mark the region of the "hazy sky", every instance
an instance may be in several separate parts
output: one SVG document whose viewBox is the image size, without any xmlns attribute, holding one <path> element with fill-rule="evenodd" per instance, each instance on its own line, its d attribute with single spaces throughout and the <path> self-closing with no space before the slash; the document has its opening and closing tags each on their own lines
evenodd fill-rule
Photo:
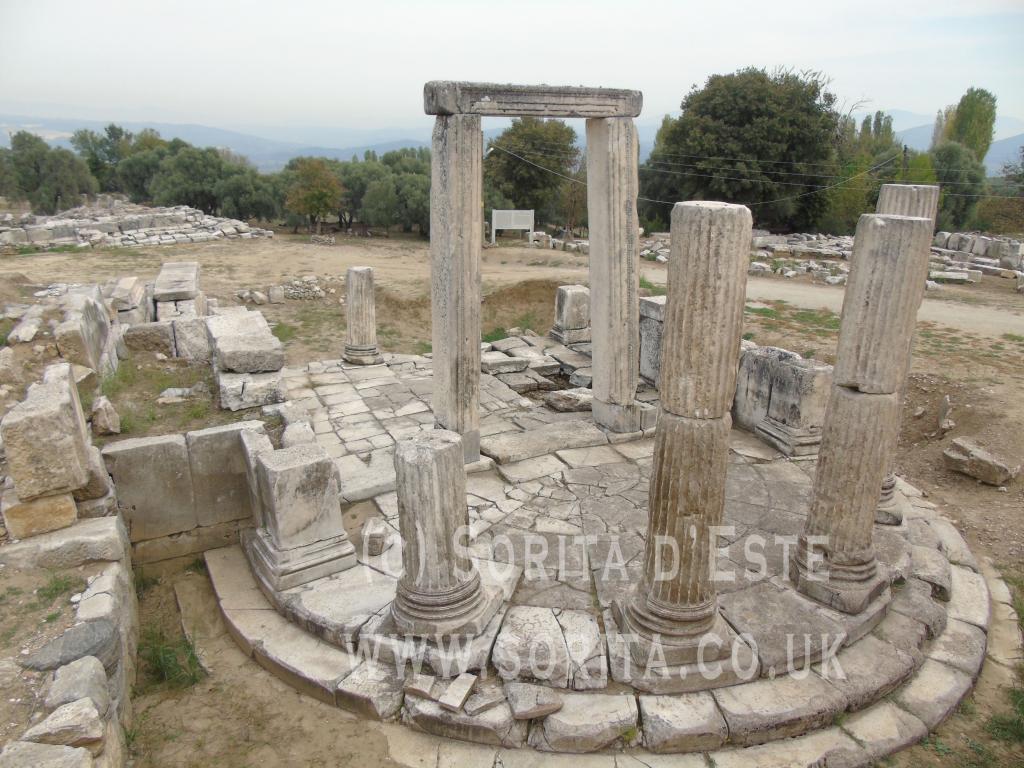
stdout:
<svg viewBox="0 0 1024 768">
<path fill-rule="evenodd" d="M 653 122 L 677 108 L 684 93 L 710 75 L 749 66 L 819 69 L 832 78 L 832 89 L 847 107 L 864 100 L 870 108 L 903 109 L 930 115 L 974 84 L 997 94 L 1000 114 L 1024 117 L 1024 0 L 817 0 L 702 1 L 618 0 L 478 2 L 450 0 L 350 2 L 176 0 L 172 2 L 53 0 L 0 0 L 0 111 L 43 116 L 198 123 L 250 129 L 259 125 L 345 126 L 349 128 L 424 127 L 421 86 L 429 78 L 625 87 L 644 91 L 643 122 Z"/>
</svg>

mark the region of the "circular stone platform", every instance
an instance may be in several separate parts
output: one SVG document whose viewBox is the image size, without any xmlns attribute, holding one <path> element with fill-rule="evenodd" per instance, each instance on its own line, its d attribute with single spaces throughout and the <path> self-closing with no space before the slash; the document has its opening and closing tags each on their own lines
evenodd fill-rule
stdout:
<svg viewBox="0 0 1024 768">
<path fill-rule="evenodd" d="M 504 591 L 505 603 L 480 637 L 457 648 L 397 640 L 378 634 L 402 568 L 399 540 L 375 558 L 361 553 L 357 567 L 280 593 L 257 583 L 239 546 L 206 553 L 209 572 L 230 632 L 256 660 L 308 694 L 373 718 L 394 719 L 431 734 L 500 747 L 562 752 L 638 749 L 656 753 L 706 752 L 718 767 L 810 764 L 827 756 L 829 766 L 869 764 L 920 739 L 946 717 L 971 688 L 985 659 L 991 611 L 987 584 L 962 537 L 915 488 L 900 485 L 910 503 L 901 526 L 874 526 L 878 560 L 893 586 L 857 617 L 835 612 L 795 592 L 787 574 L 788 557 L 804 524 L 815 461 L 787 459 L 745 432 L 732 431 L 725 520 L 717 579 L 722 615 L 750 651 L 747 678 L 739 681 L 704 675 L 644 677 L 631 665 L 610 607 L 638 581 L 645 537 L 652 438 L 558 451 L 470 475 L 467 480 L 474 560 L 486 585 Z M 397 528 L 397 500 L 393 491 L 373 499 L 384 521 Z M 464 704 L 451 679 L 464 668 L 480 676 Z M 997 613 L 1009 606 L 1004 584 L 996 594 Z"/>
</svg>

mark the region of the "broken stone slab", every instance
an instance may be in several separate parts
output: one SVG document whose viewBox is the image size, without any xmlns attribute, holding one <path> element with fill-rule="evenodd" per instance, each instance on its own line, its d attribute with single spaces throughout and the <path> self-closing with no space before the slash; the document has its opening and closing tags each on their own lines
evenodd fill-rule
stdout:
<svg viewBox="0 0 1024 768">
<path fill-rule="evenodd" d="M 158 353 L 171 357 L 176 355 L 173 323 L 168 321 L 162 322 L 150 322 L 129 326 L 124 332 L 122 337 L 126 348 L 131 351 Z"/>
<path fill-rule="evenodd" d="M 859 768 L 868 765 L 867 757 L 860 745 L 835 726 L 799 737 L 742 749 L 728 748 L 708 753 L 708 763 L 716 768 Z"/>
<path fill-rule="evenodd" d="M 199 281 L 200 267 L 198 262 L 165 262 L 154 283 L 153 294 L 154 301 L 163 302 L 195 299 L 199 289 Z"/>
<path fill-rule="evenodd" d="M 95 656 L 109 672 L 113 669 L 120 658 L 120 636 L 115 625 L 110 620 L 97 620 L 74 625 L 33 653 L 19 661 L 24 668 L 38 670 L 49 670 L 56 669 L 86 656 Z"/>
<path fill-rule="evenodd" d="M 568 467 L 562 462 L 554 454 L 550 454 L 507 464 L 499 464 L 496 469 L 509 483 L 522 483 L 542 477 L 557 474 Z"/>
<path fill-rule="evenodd" d="M 315 443 L 317 437 L 308 421 L 299 421 L 287 425 L 281 436 L 281 446 L 285 448 L 297 445 Z"/>
<path fill-rule="evenodd" d="M 944 632 L 934 642 L 927 657 L 946 664 L 969 675 L 972 679 L 976 679 L 985 660 L 987 641 L 986 633 L 978 627 L 956 619 L 950 619 Z"/>
<path fill-rule="evenodd" d="M 927 547 L 911 546 L 911 576 L 931 585 L 933 597 L 944 602 L 950 600 L 951 584 L 950 565 L 948 560 L 938 549 Z"/>
<path fill-rule="evenodd" d="M 642 724 L 645 747 L 655 753 L 694 752 L 718 748 L 724 744 L 728 737 L 728 727 L 711 694 L 705 691 L 667 696 L 639 695 L 640 720 Z"/>
<path fill-rule="evenodd" d="M 190 462 L 185 435 L 166 435 L 154 437 L 136 438 L 113 443 L 103 447 L 103 458 L 118 490 L 118 507 L 124 516 L 133 542 L 150 539 L 190 530 L 198 525 Z"/>
<path fill-rule="evenodd" d="M 970 677 L 962 672 L 932 659 L 927 659 L 911 680 L 894 694 L 895 701 L 923 722 L 929 730 L 934 728 L 954 711 L 961 700 L 971 688 L 972 682 Z"/>
<path fill-rule="evenodd" d="M 426 114 L 435 115 L 471 114 L 485 116 L 516 116 L 592 118 L 617 117 L 635 117 L 641 113 L 642 95 L 640 91 L 600 88 L 538 85 L 540 86 L 446 81 L 430 81 L 424 85 L 424 107 Z"/>
<path fill-rule="evenodd" d="M 940 550 L 945 554 L 951 564 L 963 566 L 975 571 L 979 571 L 979 566 L 977 561 L 960 532 L 947 519 L 937 516 L 928 516 L 927 525 L 938 538 Z"/>
<path fill-rule="evenodd" d="M 987 631 L 991 618 L 991 609 L 988 589 L 983 575 L 954 564 L 951 568 L 951 595 L 947 610 L 948 618 L 967 622 Z"/>
<path fill-rule="evenodd" d="M 798 735 L 824 727 L 846 708 L 847 699 L 833 686 L 816 675 L 791 674 L 769 679 L 763 679 L 743 685 L 717 689 L 712 692 L 728 725 L 730 743 L 748 746 Z"/>
<path fill-rule="evenodd" d="M 191 318 L 175 318 L 172 323 L 177 357 L 195 362 L 209 362 L 212 355 L 205 317 L 193 317 Z"/>
<path fill-rule="evenodd" d="M 544 717 L 557 711 L 563 706 L 563 701 L 560 695 L 549 687 L 519 682 L 507 682 L 504 687 L 506 696 L 514 718 L 518 720 L 529 720 Z"/>
<path fill-rule="evenodd" d="M 26 399 L 14 406 L 0 422 L 0 440 L 3 444 L 10 474 L 20 499 L 25 502 L 41 496 L 72 492 L 88 482 L 89 461 L 86 429 L 77 392 L 72 381 L 54 381 L 31 385 Z"/>
<path fill-rule="evenodd" d="M 950 446 L 943 451 L 944 463 L 949 468 L 990 485 L 1001 486 L 1011 482 L 1020 473 L 1021 465 L 1010 466 L 1008 462 L 997 457 L 967 438 L 955 438 Z"/>
<path fill-rule="evenodd" d="M 927 735 L 928 729 L 918 718 L 887 701 L 883 701 L 868 709 L 852 715 L 842 723 L 841 728 L 861 745 L 873 761 L 879 761 L 898 751 L 917 743 Z"/>
<path fill-rule="evenodd" d="M 587 753 L 618 745 L 629 747 L 639 742 L 640 736 L 636 698 L 632 695 L 565 693 L 564 706 L 546 717 L 531 729 L 529 740 L 530 746 L 541 751 Z"/>
<path fill-rule="evenodd" d="M 145 283 L 136 276 L 121 277 L 116 281 L 109 299 L 112 308 L 117 311 L 131 310 L 139 306 L 143 300 L 146 292 Z"/>
<path fill-rule="evenodd" d="M 22 741 L 14 741 L 5 746 L 0 756 L 0 768 L 93 768 L 94 764 L 91 753 L 87 749 Z"/>
<path fill-rule="evenodd" d="M 565 688 L 569 685 L 570 661 L 561 626 L 550 608 L 527 606 L 511 606 L 508 611 L 494 644 L 491 659 L 499 674 L 505 681 L 522 680 L 540 681 L 559 688 Z"/>
<path fill-rule="evenodd" d="M 194 498 L 196 518 L 200 526 L 210 526 L 231 521 L 252 519 L 253 512 L 248 482 L 246 457 L 240 433 L 246 431 L 260 435 L 266 433 L 262 421 L 250 420 L 233 424 L 188 432 L 185 436 Z"/>
<path fill-rule="evenodd" d="M 445 691 L 437 699 L 438 704 L 443 708 L 453 712 L 460 711 L 469 697 L 477 681 L 477 676 L 464 671 L 453 680 L 449 682 Z"/>
<path fill-rule="evenodd" d="M 3 491 L 0 507 L 7 532 L 13 539 L 23 539 L 68 527 L 77 520 L 77 508 L 71 493 L 40 497 L 29 501 L 20 501 L 13 486 Z"/>
<path fill-rule="evenodd" d="M 569 673 L 568 686 L 576 690 L 598 689 L 607 687 L 608 669 L 608 661 L 605 640 L 595 617 L 584 610 L 560 610 L 556 611 L 556 618 L 562 630 L 564 641 L 569 657 Z"/>
<path fill-rule="evenodd" d="M 100 395 L 94 400 L 90 416 L 92 432 L 98 436 L 105 436 L 120 433 L 121 429 L 120 417 L 110 400 L 104 395 Z"/>
<path fill-rule="evenodd" d="M 88 448 L 89 462 L 87 484 L 73 492 L 72 496 L 76 502 L 90 501 L 103 498 L 111 492 L 110 480 L 99 448 L 90 444 Z"/>
<path fill-rule="evenodd" d="M 283 345 L 273 334 L 262 313 L 257 312 L 242 313 L 209 317 L 205 320 L 213 357 L 219 370 L 237 373 L 261 373 L 279 371 L 284 365 Z"/>
<path fill-rule="evenodd" d="M 437 679 L 432 675 L 415 672 L 414 671 L 406 681 L 403 689 L 405 693 L 430 699 L 434 699 L 433 690 Z"/>
<path fill-rule="evenodd" d="M 532 359 L 525 357 L 514 357 L 499 351 L 490 351 L 481 354 L 481 371 L 490 375 L 515 373 L 526 370 Z"/>
<path fill-rule="evenodd" d="M 221 408 L 233 411 L 276 404 L 286 401 L 284 379 L 280 371 L 264 373 L 232 373 L 217 371 L 218 397 Z"/>
<path fill-rule="evenodd" d="M 909 578 L 904 585 L 896 590 L 890 606 L 891 611 L 897 612 L 913 619 L 924 625 L 929 638 L 938 637 L 945 629 L 947 618 L 945 608 L 931 597 L 932 593 L 932 586 L 916 578 Z"/>
<path fill-rule="evenodd" d="M 592 390 L 582 387 L 549 392 L 545 397 L 545 403 L 555 410 L 562 412 L 577 412 L 590 411 L 593 400 Z"/>
<path fill-rule="evenodd" d="M 99 561 L 115 561 L 127 557 L 128 549 L 127 534 L 119 516 L 86 520 L 81 520 L 67 528 L 33 537 L 16 543 L 9 543 L 0 549 L 0 563 L 14 568 L 39 568 L 60 569 L 80 566 L 85 563 Z"/>
<path fill-rule="evenodd" d="M 437 736 L 511 748 L 521 747 L 525 743 L 528 723 L 514 719 L 510 707 L 504 702 L 472 715 L 465 712 L 452 712 L 443 708 L 434 701 L 418 697 L 406 697 L 401 718 L 403 722 L 418 730 Z"/>
<path fill-rule="evenodd" d="M 385 720 L 394 717 L 401 708 L 403 699 L 402 680 L 393 667 L 366 659 L 340 681 L 337 688 L 337 703 L 344 708 L 375 719 Z"/>
<path fill-rule="evenodd" d="M 529 346 L 525 340 L 518 336 L 512 336 L 492 342 L 491 345 L 492 349 L 500 352 L 509 353 L 513 350 L 519 348 L 524 348 Z"/>
<path fill-rule="evenodd" d="M 364 524 L 361 535 L 364 553 L 372 558 L 382 555 L 394 542 L 393 535 L 394 531 L 382 518 L 372 517 Z"/>
<path fill-rule="evenodd" d="M 95 656 L 85 656 L 55 670 L 53 681 L 46 695 L 45 706 L 51 710 L 82 699 L 91 700 L 100 716 L 106 715 L 110 702 L 110 697 L 107 676 L 102 663 Z"/>
<path fill-rule="evenodd" d="M 481 438 L 481 452 L 494 459 L 500 464 L 508 464 L 552 453 L 557 450 L 572 448 L 580 448 L 608 444 L 607 435 L 592 422 L 574 421 L 552 423 L 529 431 L 517 433 L 502 433 Z"/>
<path fill-rule="evenodd" d="M 59 707 L 42 721 L 28 729 L 22 736 L 22 740 L 40 743 L 84 748 L 94 755 L 98 755 L 104 748 L 105 729 L 99 713 L 90 698 L 83 698 Z"/>
<path fill-rule="evenodd" d="M 914 671 L 916 666 L 914 657 L 909 654 L 873 635 L 867 635 L 839 652 L 833 659 L 814 666 L 814 672 L 825 679 L 846 697 L 848 710 L 853 711 L 861 709 L 891 692 L 906 680 Z"/>
</svg>

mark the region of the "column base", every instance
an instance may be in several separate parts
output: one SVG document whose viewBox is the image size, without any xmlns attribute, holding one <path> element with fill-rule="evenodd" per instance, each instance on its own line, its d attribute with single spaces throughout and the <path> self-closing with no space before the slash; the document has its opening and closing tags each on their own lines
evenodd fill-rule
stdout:
<svg viewBox="0 0 1024 768">
<path fill-rule="evenodd" d="M 688 634 L 686 624 L 681 622 L 669 622 L 657 617 L 649 617 L 635 606 L 635 598 L 613 602 L 612 611 L 621 633 L 625 637 L 631 658 L 637 664 L 645 668 L 687 665 L 719 661 L 731 655 L 733 642 L 737 637 L 715 608 L 714 614 L 706 621 L 694 621 L 694 634 Z M 664 627 L 665 632 L 658 632 L 653 628 Z"/>
<path fill-rule="evenodd" d="M 549 335 L 552 339 L 564 345 L 587 343 L 592 341 L 592 333 L 590 326 L 580 329 L 563 329 L 555 327 L 550 330 Z"/>
<path fill-rule="evenodd" d="M 791 565 L 797 591 L 806 596 L 836 610 L 849 614 L 860 614 L 889 587 L 889 579 L 876 568 L 870 568 L 874 563 L 865 565 L 863 570 L 873 570 L 870 576 L 864 579 L 843 579 L 831 574 L 827 577 L 822 573 L 810 571 L 801 561 L 798 554 L 792 557 Z"/>
<path fill-rule="evenodd" d="M 398 589 L 387 618 L 379 630 L 380 634 L 407 637 L 417 637 L 433 639 L 456 637 L 468 638 L 477 636 L 483 632 L 503 602 L 503 595 L 500 590 L 483 588 L 478 575 L 475 571 L 470 579 L 450 594 L 444 595 L 412 593 L 399 582 Z"/>
<path fill-rule="evenodd" d="M 897 490 L 894 490 L 889 498 L 881 500 L 876 508 L 874 521 L 878 524 L 899 526 L 908 515 L 911 510 L 911 504 L 905 495 Z"/>
<path fill-rule="evenodd" d="M 347 363 L 354 365 L 375 365 L 383 362 L 383 358 L 376 346 L 370 347 L 352 347 L 345 345 L 342 357 Z"/>
<path fill-rule="evenodd" d="M 241 543 L 256 577 L 266 589 L 277 593 L 354 567 L 358 563 L 354 547 L 346 534 L 308 545 L 288 550 L 278 549 L 266 529 L 248 529 L 241 532 Z"/>
<path fill-rule="evenodd" d="M 767 418 L 755 427 L 755 434 L 787 456 L 809 456 L 818 454 L 822 436 L 820 429 L 815 430 L 797 429 L 781 423 L 771 418 Z"/>
<path fill-rule="evenodd" d="M 594 422 L 599 426 L 610 431 L 620 433 L 630 433 L 652 428 L 657 424 L 658 408 L 653 405 L 636 401 L 627 405 L 608 403 L 599 400 L 595 397 L 592 402 L 592 413 Z"/>
</svg>

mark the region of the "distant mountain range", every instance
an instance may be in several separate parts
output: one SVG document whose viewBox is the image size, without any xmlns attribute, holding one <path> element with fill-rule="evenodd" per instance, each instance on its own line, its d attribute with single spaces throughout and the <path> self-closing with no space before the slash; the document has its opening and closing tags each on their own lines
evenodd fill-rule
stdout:
<svg viewBox="0 0 1024 768">
<path fill-rule="evenodd" d="M 224 148 L 245 156 L 262 172 L 278 171 L 292 158 L 299 156 L 321 156 L 341 160 L 362 157 L 368 150 L 379 154 L 401 148 L 430 146 L 428 123 L 419 130 L 390 129 L 368 130 L 336 129 L 334 133 L 341 141 L 354 140 L 362 143 L 342 146 L 296 141 L 297 136 L 330 141 L 333 129 L 321 127 L 261 127 L 277 137 L 270 138 L 243 131 L 225 129 L 203 125 L 129 121 L 115 121 L 133 133 L 146 128 L 156 129 L 165 139 L 179 138 L 194 145 Z M 20 130 L 28 130 L 39 135 L 53 145 L 70 147 L 70 137 L 75 130 L 85 128 L 100 131 L 111 121 L 67 118 L 50 118 L 0 113 L 0 146 L 9 146 L 9 135 Z M 985 162 L 989 175 L 997 175 L 1005 163 L 1016 158 L 1024 140 L 1024 120 L 1000 116 L 996 122 L 996 136 Z M 924 150 L 930 145 L 933 119 L 926 115 L 899 110 L 890 110 L 899 139 L 913 149 Z M 661 119 L 653 122 L 638 122 L 637 127 L 641 162 L 650 155 Z M 496 137 L 505 127 L 484 130 L 485 139 Z M 585 138 L 582 124 L 576 127 L 581 139 Z M 859 121 L 866 113 L 853 114 Z"/>
</svg>

